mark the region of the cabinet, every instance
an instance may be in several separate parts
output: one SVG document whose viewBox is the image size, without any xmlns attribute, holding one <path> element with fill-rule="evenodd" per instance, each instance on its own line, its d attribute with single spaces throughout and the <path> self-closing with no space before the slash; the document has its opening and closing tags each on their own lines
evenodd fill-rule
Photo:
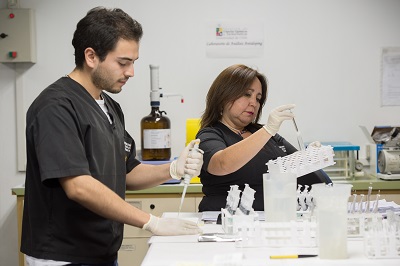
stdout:
<svg viewBox="0 0 400 266">
<path fill-rule="evenodd" d="M 123 242 L 118 254 L 118 262 L 120 266 L 139 266 L 147 253 L 148 247 L 147 243 L 151 235 L 149 232 L 129 225 L 125 225 L 124 230 L 124 237 Z M 179 208 L 181 198 L 181 194 L 159 194 L 155 195 L 143 194 L 135 194 L 131 195 L 127 195 L 125 200 L 132 205 L 148 213 L 150 213 L 156 216 L 161 216 L 165 212 L 177 212 Z M 197 198 L 197 194 L 188 193 L 185 198 L 181 212 L 197 212 L 198 208 L 198 202 L 201 202 Z"/>
</svg>

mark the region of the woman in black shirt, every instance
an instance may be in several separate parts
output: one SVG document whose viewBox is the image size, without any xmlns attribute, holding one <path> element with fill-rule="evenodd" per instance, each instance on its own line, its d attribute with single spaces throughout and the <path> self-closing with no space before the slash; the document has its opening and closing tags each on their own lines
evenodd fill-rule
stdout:
<svg viewBox="0 0 400 266">
<path fill-rule="evenodd" d="M 253 69 L 244 65 L 233 65 L 222 71 L 213 83 L 207 95 L 205 111 L 201 119 L 201 128 L 196 137 L 201 140 L 200 147 L 204 152 L 203 158 L 204 162 L 200 175 L 204 196 L 199 206 L 199 211 L 217 211 L 225 207 L 227 195 L 231 185 L 238 185 L 242 191 L 246 183 L 256 191 L 253 206 L 254 210 L 264 210 L 263 193 L 263 174 L 268 171 L 267 162 L 290 154 L 298 150 L 277 133 L 283 121 L 293 119 L 293 115 L 289 110 L 295 108 L 294 104 L 280 106 L 271 111 L 266 126 L 258 123 L 266 100 L 267 92 L 267 81 L 264 75 Z M 298 184 L 309 185 L 316 183 L 331 183 L 330 178 L 321 170 L 297 178 Z"/>
</svg>

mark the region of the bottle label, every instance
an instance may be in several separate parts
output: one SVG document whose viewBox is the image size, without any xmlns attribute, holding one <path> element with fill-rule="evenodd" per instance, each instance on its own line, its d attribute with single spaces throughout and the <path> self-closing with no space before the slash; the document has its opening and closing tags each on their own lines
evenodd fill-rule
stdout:
<svg viewBox="0 0 400 266">
<path fill-rule="evenodd" d="M 171 130 L 169 129 L 147 129 L 143 130 L 143 141 L 144 149 L 158 149 L 171 148 Z"/>
</svg>

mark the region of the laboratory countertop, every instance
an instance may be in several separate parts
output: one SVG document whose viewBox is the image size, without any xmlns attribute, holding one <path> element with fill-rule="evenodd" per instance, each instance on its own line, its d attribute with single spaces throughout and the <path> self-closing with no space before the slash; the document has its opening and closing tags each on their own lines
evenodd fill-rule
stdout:
<svg viewBox="0 0 400 266">
<path fill-rule="evenodd" d="M 131 190 L 126 191 L 126 195 L 143 194 L 170 194 L 177 193 L 181 194 L 183 190 L 183 184 L 164 184 L 152 188 L 140 190 L 135 191 Z M 202 193 L 202 185 L 200 184 L 189 184 L 187 189 L 187 193 Z M 16 186 L 11 189 L 13 194 L 17 196 L 23 196 L 25 191 L 25 189 L 23 185 L 18 185 L 20 186 Z M 400 184 L 399 187 L 400 189 Z"/>
<path fill-rule="evenodd" d="M 381 265 L 390 266 L 399 265 L 400 257 L 393 258 L 371 259 L 367 258 L 364 248 L 364 242 L 362 238 L 348 238 L 347 245 L 347 259 L 338 259 L 334 260 L 322 259 L 318 257 L 295 259 L 282 259 L 274 260 L 269 258 L 270 255 L 307 254 L 318 254 L 318 247 L 299 247 L 283 246 L 277 247 L 258 245 L 251 247 L 242 247 L 234 242 L 198 242 L 198 235 L 182 235 L 180 236 L 152 236 L 149 241 L 149 249 L 144 260 L 141 265 L 146 266 L 181 265 L 244 265 L 248 266 L 287 265 L 350 265 Z M 223 233 L 222 225 L 212 224 L 200 224 L 204 233 Z M 195 221 L 193 218 L 201 219 L 201 214 L 197 213 L 181 213 L 179 217 Z M 164 213 L 162 217 L 177 217 L 177 213 Z"/>
<path fill-rule="evenodd" d="M 400 190 L 400 180 L 382 180 L 370 175 L 343 180 L 333 180 L 334 183 L 347 183 L 353 185 L 353 190 L 367 190 L 370 185 L 372 186 L 374 190 L 381 190 L 382 193 L 386 190 L 391 191 L 396 190 Z M 164 184 L 152 188 L 134 191 L 130 190 L 126 191 L 126 195 L 145 194 L 165 194 L 182 193 L 182 184 Z M 187 193 L 202 193 L 202 184 L 189 184 L 187 189 Z M 12 194 L 19 196 L 24 196 L 24 186 L 20 185 L 12 188 Z"/>
</svg>

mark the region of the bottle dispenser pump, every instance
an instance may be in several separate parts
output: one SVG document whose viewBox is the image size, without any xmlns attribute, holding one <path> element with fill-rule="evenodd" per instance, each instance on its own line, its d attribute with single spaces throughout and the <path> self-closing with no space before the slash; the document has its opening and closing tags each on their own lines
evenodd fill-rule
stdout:
<svg viewBox="0 0 400 266">
<path fill-rule="evenodd" d="M 141 121 L 141 138 L 142 156 L 142 160 L 147 161 L 162 161 L 171 159 L 171 123 L 169 118 L 165 116 L 166 112 L 159 109 L 160 105 L 160 97 L 179 96 L 178 94 L 163 94 L 158 91 L 160 90 L 159 83 L 159 65 L 150 65 L 151 90 L 150 97 L 151 113 L 143 118 Z M 183 98 L 181 97 L 181 102 L 183 102 Z"/>
</svg>

